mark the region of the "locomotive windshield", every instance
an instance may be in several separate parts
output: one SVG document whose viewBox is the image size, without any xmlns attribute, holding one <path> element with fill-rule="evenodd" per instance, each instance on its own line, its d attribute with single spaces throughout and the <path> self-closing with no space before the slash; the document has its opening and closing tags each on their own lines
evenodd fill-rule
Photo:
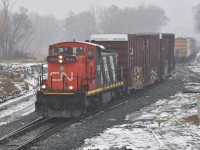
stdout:
<svg viewBox="0 0 200 150">
<path fill-rule="evenodd" d="M 58 53 L 58 49 L 55 47 L 51 47 L 49 53 L 50 56 L 57 55 Z"/>
<path fill-rule="evenodd" d="M 84 55 L 85 53 L 85 47 L 61 47 L 57 48 L 55 47 L 51 47 L 49 52 L 50 56 L 59 55 L 71 54 L 78 55 Z"/>
<path fill-rule="evenodd" d="M 70 47 L 63 47 L 59 48 L 59 51 L 60 55 L 67 54 L 72 54 L 72 48 Z"/>
<path fill-rule="evenodd" d="M 73 54 L 80 55 L 84 55 L 85 53 L 85 47 L 73 47 Z"/>
</svg>

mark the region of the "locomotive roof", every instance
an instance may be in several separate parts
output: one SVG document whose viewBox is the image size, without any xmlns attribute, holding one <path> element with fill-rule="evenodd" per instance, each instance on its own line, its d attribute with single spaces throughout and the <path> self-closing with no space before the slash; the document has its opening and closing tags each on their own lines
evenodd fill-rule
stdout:
<svg viewBox="0 0 200 150">
<path fill-rule="evenodd" d="M 82 43 L 82 44 L 88 44 L 88 45 L 97 46 L 100 47 L 101 49 L 105 49 L 105 47 L 103 45 L 99 45 L 100 44 L 90 43 L 90 42 L 82 42 L 82 41 L 68 41 L 68 42 L 61 42 L 61 43 L 52 44 L 52 45 L 64 44 L 64 43 L 71 43 L 71 42 L 74 42 L 74 43 Z M 51 45 L 50 46 L 51 46 Z"/>
<path fill-rule="evenodd" d="M 88 44 L 93 46 L 97 46 L 101 48 L 101 49 L 105 49 L 106 48 L 102 45 L 97 44 L 88 42 L 78 42 L 81 43 Z"/>
</svg>

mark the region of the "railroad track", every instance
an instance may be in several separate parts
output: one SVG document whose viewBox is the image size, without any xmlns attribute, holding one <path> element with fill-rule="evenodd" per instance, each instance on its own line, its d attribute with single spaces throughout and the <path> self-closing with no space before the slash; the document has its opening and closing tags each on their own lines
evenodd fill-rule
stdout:
<svg viewBox="0 0 200 150">
<path fill-rule="evenodd" d="M 16 150 L 25 148 L 39 139 L 58 129 L 60 126 L 65 125 L 70 121 L 69 119 L 65 119 L 47 118 L 41 118 L 37 120 L 36 120 L 29 124 L 13 132 L 6 135 L 0 139 L 0 144 L 7 146 L 5 147 L 7 148 Z"/>
<path fill-rule="evenodd" d="M 79 117 L 72 119 L 65 119 L 45 118 L 41 118 L 9 134 L 4 136 L 5 137 L 0 138 L 0 144 L 15 150 L 24 149 L 28 148 L 31 144 L 33 144 L 39 140 L 66 127 L 67 127 L 88 117 L 103 111 L 104 112 L 106 112 L 112 110 L 112 108 L 116 107 L 132 99 L 140 96 L 147 92 L 148 92 L 156 88 L 158 88 L 168 81 L 169 80 L 163 80 L 142 90 L 135 91 L 134 94 L 127 95 L 127 96 L 115 101 L 96 110 L 88 113 L 85 113 Z"/>
<path fill-rule="evenodd" d="M 176 70 L 182 73 L 187 75 L 193 79 L 194 79 L 199 82 L 200 82 L 200 74 L 190 70 L 190 69 L 182 67 L 177 69 Z"/>
<path fill-rule="evenodd" d="M 21 149 L 25 149 L 29 147 L 30 145 L 47 136 L 60 130 L 84 119 L 92 115 L 102 111 L 106 112 L 119 105 L 120 104 L 124 103 L 130 99 L 133 98 L 137 97 L 150 90 L 151 90 L 156 87 L 161 86 L 161 82 L 153 86 L 149 86 L 146 90 L 137 91 L 134 95 L 130 95 L 123 98 L 107 105 L 103 106 L 103 107 L 91 112 L 83 114 L 82 116 L 72 119 L 66 119 L 46 118 L 40 118 L 21 128 L 8 134 L 1 138 L 0 139 L 0 144 L 6 146 L 6 148 L 17 150 Z M 166 82 L 167 81 L 163 81 L 162 84 Z"/>
</svg>

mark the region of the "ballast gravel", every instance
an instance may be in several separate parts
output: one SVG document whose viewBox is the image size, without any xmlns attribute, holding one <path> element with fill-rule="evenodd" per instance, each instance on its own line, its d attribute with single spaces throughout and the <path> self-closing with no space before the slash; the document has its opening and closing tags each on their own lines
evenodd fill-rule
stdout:
<svg viewBox="0 0 200 150">
<path fill-rule="evenodd" d="M 51 149 L 66 150 L 70 150 L 75 149 L 79 147 L 83 144 L 85 139 L 91 138 L 98 135 L 108 128 L 110 128 L 115 125 L 121 125 L 119 124 L 129 123 L 129 121 L 125 119 L 126 115 L 134 112 L 139 110 L 144 107 L 156 102 L 157 100 L 162 99 L 168 98 L 183 90 L 183 80 L 178 77 L 174 78 L 172 78 L 168 80 L 165 84 L 152 90 L 148 92 L 142 96 L 128 101 L 122 104 L 109 109 L 109 111 L 99 113 L 88 118 L 80 122 L 70 126 L 55 134 L 39 142 L 32 147 L 42 150 Z"/>
<path fill-rule="evenodd" d="M 161 86 L 155 88 L 141 96 L 130 100 L 123 103 L 117 106 L 110 108 L 108 111 L 104 112 L 103 111 L 85 119 L 78 123 L 74 124 L 69 127 L 67 127 L 58 132 L 53 134 L 47 138 L 43 139 L 44 140 L 39 141 L 30 147 L 28 148 L 30 149 L 49 150 L 53 149 L 54 150 L 70 150 L 75 149 L 79 147 L 83 144 L 85 139 L 91 138 L 98 135 L 108 128 L 110 128 L 115 125 L 125 124 L 131 122 L 129 120 L 125 120 L 126 115 L 132 113 L 141 109 L 142 108 L 154 103 L 160 99 L 166 99 L 170 97 L 183 90 L 184 86 L 184 81 L 183 81 L 185 77 L 176 73 L 176 76 L 172 77 L 166 82 Z M 37 113 L 33 113 L 28 116 L 23 117 L 19 120 L 6 125 L 0 126 L 0 137 L 20 127 L 33 121 L 40 117 L 35 114 Z M 0 149 L 4 148 L 0 144 Z"/>
</svg>

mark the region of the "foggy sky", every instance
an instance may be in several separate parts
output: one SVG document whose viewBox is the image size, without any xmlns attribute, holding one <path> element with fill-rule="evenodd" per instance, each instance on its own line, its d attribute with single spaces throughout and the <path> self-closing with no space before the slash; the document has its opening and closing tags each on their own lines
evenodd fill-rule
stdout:
<svg viewBox="0 0 200 150">
<path fill-rule="evenodd" d="M 107 7 L 112 5 L 116 5 L 120 8 L 131 7 L 136 7 L 140 5 L 145 5 L 152 4 L 158 6 L 164 10 L 166 14 L 166 15 L 170 20 L 167 26 L 162 29 L 163 32 L 172 32 L 177 34 L 177 36 L 194 36 L 194 25 L 192 7 L 193 7 L 199 3 L 200 3 L 200 0 L 17 0 L 17 2 L 15 2 L 15 9 L 16 9 L 20 6 L 22 6 L 26 8 L 30 11 L 37 12 L 42 15 L 47 15 L 51 14 L 55 16 L 57 18 L 65 18 L 70 11 L 77 12 L 77 13 L 82 11 L 87 10 L 92 7 L 96 8 L 100 6 L 105 6 Z"/>
</svg>

